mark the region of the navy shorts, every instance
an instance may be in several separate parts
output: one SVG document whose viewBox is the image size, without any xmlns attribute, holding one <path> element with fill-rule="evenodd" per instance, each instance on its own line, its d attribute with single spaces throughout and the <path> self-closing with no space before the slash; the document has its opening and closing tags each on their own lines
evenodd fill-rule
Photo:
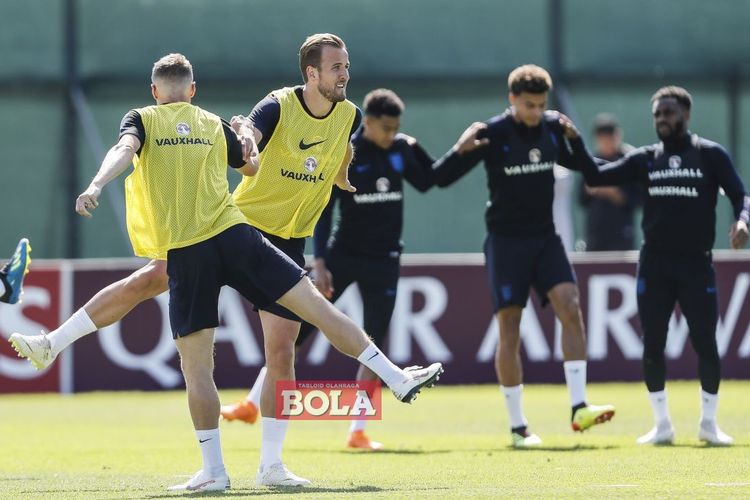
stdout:
<svg viewBox="0 0 750 500">
<path fill-rule="evenodd" d="M 356 283 L 359 289 L 363 306 L 363 318 L 365 331 L 372 339 L 376 346 L 382 347 L 387 336 L 395 304 L 400 270 L 400 257 L 382 257 L 354 255 L 334 247 L 329 252 L 326 258 L 326 265 L 332 275 L 334 291 L 331 301 L 335 302 L 346 290 L 351 284 Z M 317 328 L 305 322 L 300 331 L 296 344 L 301 345 Z"/>
<path fill-rule="evenodd" d="M 279 250 L 297 264 L 300 268 L 304 268 L 305 264 L 304 250 L 306 238 L 293 238 L 287 239 L 259 230 L 259 232 Z M 292 312 L 278 304 L 275 302 L 265 305 L 255 304 L 254 311 L 263 310 L 271 313 L 277 316 L 294 321 L 303 322 L 300 318 Z"/>
<path fill-rule="evenodd" d="M 534 287 L 543 305 L 547 303 L 547 293 L 555 286 L 561 283 L 576 282 L 575 276 L 560 238 L 557 234 L 534 238 L 526 238 L 502 236 L 489 233 L 486 238 L 484 246 L 487 274 L 495 311 L 511 306 L 525 307 L 529 297 L 530 287 Z"/>
<path fill-rule="evenodd" d="M 181 337 L 200 330 L 218 327 L 218 303 L 220 288 L 225 285 L 232 287 L 258 308 L 272 304 L 297 284 L 306 274 L 302 268 L 275 247 L 254 228 L 246 224 L 238 224 L 205 241 L 182 248 L 169 250 L 167 257 L 167 270 L 170 294 L 169 307 L 170 321 L 174 338 Z"/>
</svg>

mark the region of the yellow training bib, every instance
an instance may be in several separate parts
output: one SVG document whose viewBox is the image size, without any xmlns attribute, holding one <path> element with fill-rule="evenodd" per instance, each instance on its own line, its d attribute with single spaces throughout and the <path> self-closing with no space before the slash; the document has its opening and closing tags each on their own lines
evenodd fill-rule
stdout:
<svg viewBox="0 0 750 500">
<path fill-rule="evenodd" d="M 329 115 L 323 118 L 315 118 L 304 109 L 293 88 L 285 88 L 270 93 L 280 102 L 280 118 L 272 135 L 260 156 L 260 169 L 254 177 L 244 177 L 233 193 L 234 200 L 250 224 L 268 233 L 284 238 L 295 238 L 311 236 L 322 211 L 328 203 L 335 177 L 344 159 L 350 139 L 350 133 L 356 114 L 356 106 L 348 100 L 337 103 Z"/>
<path fill-rule="evenodd" d="M 166 259 L 167 250 L 188 246 L 205 240 L 236 224 L 247 223 L 241 212 L 234 204 L 228 191 L 227 170 L 227 146 L 220 118 L 187 102 L 150 106 L 136 110 L 141 116 L 145 131 L 145 139 L 140 154 L 133 158 L 134 170 L 125 180 L 128 232 L 136 255 L 156 259 Z"/>
</svg>

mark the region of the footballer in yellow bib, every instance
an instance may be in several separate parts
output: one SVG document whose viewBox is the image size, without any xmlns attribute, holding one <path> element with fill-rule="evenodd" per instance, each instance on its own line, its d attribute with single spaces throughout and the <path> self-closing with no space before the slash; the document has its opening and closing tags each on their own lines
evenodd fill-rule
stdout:
<svg viewBox="0 0 750 500">
<path fill-rule="evenodd" d="M 144 133 L 140 153 L 133 158 L 134 171 L 126 178 L 127 226 L 135 255 L 164 260 L 168 249 L 187 246 L 207 239 L 238 223 L 246 223 L 245 217 L 231 201 L 226 173 L 227 157 L 227 143 L 222 122 L 219 117 L 184 101 L 141 108 L 133 111 L 140 117 Z"/>
<path fill-rule="evenodd" d="M 355 123 L 359 123 L 360 112 L 354 104 L 347 100 L 336 103 L 325 117 L 315 117 L 305 108 L 301 87 L 285 88 L 271 92 L 267 98 L 278 103 L 278 121 L 260 154 L 260 167 L 256 176 L 244 178 L 233 193 L 235 202 L 241 210 L 250 224 L 265 232 L 284 238 L 301 238 L 311 236 L 321 213 L 328 203 L 335 178 L 346 156 Z"/>
</svg>

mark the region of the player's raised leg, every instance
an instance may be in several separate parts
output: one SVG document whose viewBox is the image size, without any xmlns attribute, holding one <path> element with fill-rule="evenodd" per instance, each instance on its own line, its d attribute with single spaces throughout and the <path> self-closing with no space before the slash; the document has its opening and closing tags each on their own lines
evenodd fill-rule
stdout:
<svg viewBox="0 0 750 500">
<path fill-rule="evenodd" d="M 434 363 L 427 367 L 412 366 L 402 370 L 393 364 L 372 342 L 365 333 L 349 318 L 335 308 L 314 286 L 308 278 L 304 278 L 283 296 L 277 302 L 292 311 L 304 320 L 318 327 L 326 336 L 333 346 L 343 353 L 355 358 L 379 376 L 388 386 L 399 401 L 410 404 L 423 387 L 433 387 L 443 370 L 441 363 Z"/>
<path fill-rule="evenodd" d="M 166 291 L 168 287 L 165 260 L 153 260 L 129 276 L 110 285 L 100 291 L 59 327 L 48 334 L 34 335 L 18 333 L 13 333 L 9 340 L 20 356 L 26 358 L 40 371 L 50 365 L 65 348 L 80 338 L 86 335 L 117 322 L 130 312 L 135 306 Z"/>
<path fill-rule="evenodd" d="M 586 342 L 582 316 L 580 308 L 578 288 L 575 283 L 567 283 L 557 284 L 547 293 L 556 315 L 562 324 L 562 344 L 565 376 L 572 408 L 571 423 L 573 430 L 581 432 L 588 429 L 594 425 L 609 421 L 616 414 L 613 405 L 589 405 L 586 400 Z"/>
</svg>

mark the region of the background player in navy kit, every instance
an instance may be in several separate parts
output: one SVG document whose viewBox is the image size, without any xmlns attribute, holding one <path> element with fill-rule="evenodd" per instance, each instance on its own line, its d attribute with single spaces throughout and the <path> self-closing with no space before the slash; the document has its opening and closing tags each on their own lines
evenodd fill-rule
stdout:
<svg viewBox="0 0 750 500">
<path fill-rule="evenodd" d="M 365 115 L 362 126 L 352 138 L 355 154 L 354 162 L 349 169 L 349 180 L 358 190 L 354 193 L 334 189 L 331 200 L 321 216 L 315 230 L 313 275 L 316 286 L 326 297 L 335 302 L 350 284 L 357 282 L 363 299 L 365 328 L 377 346 L 381 346 L 387 334 L 395 302 L 402 247 L 401 237 L 403 222 L 403 183 L 404 179 L 422 193 L 434 185 L 432 170 L 433 159 L 424 151 L 414 138 L 398 133 L 404 104 L 392 90 L 376 89 L 366 95 L 363 105 Z M 242 420 L 252 424 L 264 371 L 260 375 L 244 401 L 222 407 L 222 416 L 228 420 Z M 364 433 L 366 420 L 354 420 L 346 443 L 349 447 L 376 450 L 381 448 L 383 444 L 370 440 Z M 296 342 L 298 346 L 316 330 L 312 325 L 304 323 Z M 378 376 L 361 364 L 356 380 L 376 380 Z M 341 215 L 331 236 L 333 207 L 338 200 Z"/>
<path fill-rule="evenodd" d="M 510 417 L 512 442 L 517 448 L 541 444 L 539 436 L 529 432 L 522 408 L 522 369 L 520 357 L 520 325 L 522 312 L 532 285 L 544 300 L 549 300 L 563 327 L 562 343 L 565 375 L 571 401 L 573 429 L 582 431 L 615 415 L 613 406 L 591 406 L 586 404 L 586 342 L 575 277 L 553 223 L 552 210 L 554 183 L 553 167 L 556 163 L 578 171 L 579 157 L 589 157 L 573 123 L 558 112 L 546 112 L 547 96 L 552 84 L 549 73 L 534 64 L 517 67 L 509 76 L 508 83 L 511 109 L 483 123 L 474 123 L 465 131 L 451 150 L 435 164 L 436 184 L 447 186 L 461 177 L 483 160 L 487 171 L 490 199 L 486 213 L 488 233 L 485 244 L 487 271 L 500 332 L 500 339 L 496 356 L 496 368 Z"/>
<path fill-rule="evenodd" d="M 677 301 L 688 323 L 690 339 L 699 359 L 699 374 L 702 391 L 702 408 L 699 439 L 713 444 L 728 445 L 734 441 L 717 427 L 716 416 L 720 378 L 720 361 L 716 340 L 718 305 L 711 251 L 715 238 L 715 230 L 717 193 L 721 187 L 732 202 L 736 219 L 730 231 L 730 245 L 735 249 L 743 247 L 748 239 L 748 209 L 750 201 L 729 157 L 721 145 L 691 134 L 688 130 L 692 98 L 684 88 L 670 86 L 659 89 L 652 98 L 654 125 L 660 143 L 637 149 L 620 160 L 601 166 L 594 178 L 586 177 L 588 185 L 600 185 L 639 182 L 647 187 L 642 225 L 645 239 L 639 261 L 637 287 L 638 308 L 643 332 L 643 369 L 656 424 L 652 430 L 637 440 L 641 444 L 658 444 L 671 443 L 675 436 L 669 415 L 665 389 L 666 369 L 664 355 L 669 319 Z"/>
<path fill-rule="evenodd" d="M 613 251 L 634 249 L 635 232 L 634 223 L 635 211 L 642 204 L 641 186 L 636 183 L 620 186 L 589 187 L 581 180 L 579 192 L 579 203 L 587 209 L 585 215 L 585 251 Z M 608 161 L 615 161 L 635 148 L 623 142 L 623 134 L 614 115 L 603 113 L 596 117 L 593 128 L 595 157 Z"/>
<path fill-rule="evenodd" d="M 355 150 L 355 159 L 349 170 L 350 181 L 357 189 L 356 193 L 336 191 L 316 227 L 313 273 L 315 284 L 324 295 L 335 302 L 351 283 L 357 283 L 363 300 L 365 329 L 376 344 L 381 348 L 387 334 L 395 303 L 402 247 L 401 236 L 403 224 L 403 180 L 407 181 L 420 192 L 425 192 L 434 185 L 432 170 L 433 159 L 419 146 L 414 138 L 398 133 L 404 104 L 392 90 L 378 89 L 367 94 L 363 103 L 364 115 L 363 126 L 352 139 Z M 369 439 L 364 432 L 366 420 L 353 420 L 347 442 L 348 447 L 376 450 L 382 448 L 382 444 Z M 378 376 L 361 364 L 357 373 L 357 380 L 374 381 Z M 333 207 L 338 199 L 340 215 L 332 236 L 331 231 Z M 315 329 L 311 325 L 305 324 L 298 340 L 298 345 Z"/>
</svg>

